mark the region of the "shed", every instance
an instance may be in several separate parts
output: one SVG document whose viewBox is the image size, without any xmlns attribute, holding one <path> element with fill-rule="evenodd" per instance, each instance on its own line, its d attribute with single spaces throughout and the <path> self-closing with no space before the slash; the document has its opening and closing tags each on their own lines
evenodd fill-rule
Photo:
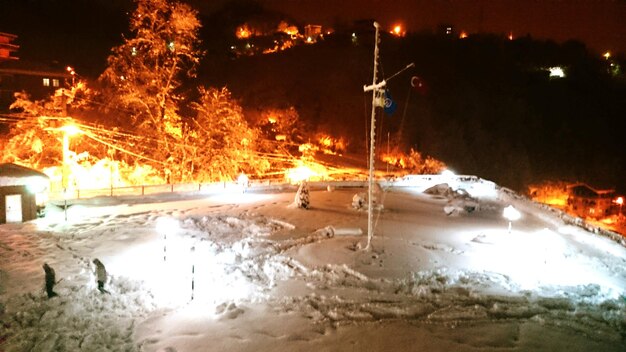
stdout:
<svg viewBox="0 0 626 352">
<path fill-rule="evenodd" d="M 11 163 L 0 164 L 0 224 L 21 222 L 36 219 L 42 212 L 45 205 L 45 195 L 49 187 L 49 177 L 42 172 L 15 164 Z"/>
</svg>

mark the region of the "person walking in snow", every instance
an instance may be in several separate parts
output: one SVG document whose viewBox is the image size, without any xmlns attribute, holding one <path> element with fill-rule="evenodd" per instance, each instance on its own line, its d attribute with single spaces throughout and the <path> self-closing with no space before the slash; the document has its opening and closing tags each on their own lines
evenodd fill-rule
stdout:
<svg viewBox="0 0 626 352">
<path fill-rule="evenodd" d="M 106 269 L 102 262 L 98 259 L 97 258 L 93 260 L 95 267 L 96 280 L 98 285 L 98 290 L 103 293 L 108 293 L 108 292 L 104 287 L 105 284 L 107 279 L 107 274 Z"/>
<path fill-rule="evenodd" d="M 51 267 L 46 263 L 45 264 L 44 262 L 43 267 L 45 274 L 45 287 L 48 298 L 52 298 L 53 297 L 58 296 L 58 294 L 54 292 L 54 286 L 56 283 L 56 278 L 54 269 Z"/>
</svg>

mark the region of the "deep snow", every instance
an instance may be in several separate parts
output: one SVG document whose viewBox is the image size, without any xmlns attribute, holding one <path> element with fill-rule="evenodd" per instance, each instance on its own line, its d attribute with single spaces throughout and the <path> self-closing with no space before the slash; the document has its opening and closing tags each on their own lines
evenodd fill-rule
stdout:
<svg viewBox="0 0 626 352">
<path fill-rule="evenodd" d="M 271 191 L 254 190 L 247 193 L 159 195 L 141 198 L 96 198 L 68 208 L 68 222 L 60 209 L 51 207 L 46 218 L 23 224 L 0 225 L 0 351 L 345 351 L 420 350 L 437 351 L 626 351 L 626 248 L 615 241 L 564 222 L 557 214 L 502 189 L 483 198 L 464 198 L 453 192 L 422 192 L 429 187 L 422 181 L 397 182 L 380 195 L 372 252 L 361 249 L 367 244 L 367 211 L 352 208 L 353 197 L 365 189 L 311 185 L 309 210 L 294 205 L 295 187 Z M 104 263 L 110 275 L 109 295 L 97 291 L 91 261 L 96 257 Z M 48 300 L 43 289 L 43 262 L 55 268 L 59 282 L 55 289 L 59 296 Z M 468 179 L 452 185 L 474 192 L 497 189 L 494 184 Z M 501 211 L 510 203 L 522 212 L 522 218 L 512 224 L 511 233 Z M 447 215 L 443 208 L 452 206 L 457 210 Z M 468 214 L 466 204 L 479 205 Z"/>
</svg>

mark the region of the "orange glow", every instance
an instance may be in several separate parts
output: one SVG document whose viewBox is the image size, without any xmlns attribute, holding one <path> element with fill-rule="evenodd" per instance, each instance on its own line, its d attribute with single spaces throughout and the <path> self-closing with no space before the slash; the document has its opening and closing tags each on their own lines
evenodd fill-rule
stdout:
<svg viewBox="0 0 626 352">
<path fill-rule="evenodd" d="M 94 162 L 87 160 L 91 158 L 88 153 L 77 154 L 70 151 L 70 156 L 67 162 L 68 169 L 67 174 L 68 179 L 67 186 L 68 191 L 95 189 L 104 189 L 112 187 L 123 187 L 137 185 L 166 184 L 165 180 L 160 176 L 157 170 L 147 165 L 136 164 L 134 165 L 129 165 L 123 162 L 112 160 L 108 158 L 101 159 Z M 58 166 L 44 168 L 43 172 L 50 177 L 51 189 L 52 192 L 59 192 L 64 188 L 62 184 L 63 178 L 63 168 Z"/>
<path fill-rule="evenodd" d="M 318 144 L 321 151 L 325 154 L 335 155 L 344 153 L 346 150 L 346 141 L 342 138 L 335 138 L 331 136 L 323 134 L 318 134 L 317 139 Z"/>
<path fill-rule="evenodd" d="M 250 29 L 247 24 L 245 24 L 237 28 L 236 33 L 236 37 L 239 39 L 245 39 L 250 38 L 252 33 Z"/>
<path fill-rule="evenodd" d="M 268 116 L 267 120 L 268 120 L 269 123 L 274 124 L 277 122 L 277 118 L 274 116 Z"/>
<path fill-rule="evenodd" d="M 462 31 L 459 36 L 460 39 L 464 39 L 468 37 L 468 34 L 464 31 Z"/>
<path fill-rule="evenodd" d="M 424 157 L 421 153 L 411 149 L 409 155 L 397 150 L 381 153 L 380 159 L 391 166 L 409 171 L 413 173 L 424 174 L 438 174 L 445 170 L 446 166 L 443 162 L 428 156 Z"/>
<path fill-rule="evenodd" d="M 60 128 L 59 129 L 64 132 L 67 136 L 73 136 L 77 134 L 81 133 L 81 129 L 76 126 L 72 124 L 68 124 L 70 125 L 66 125 Z"/>
<path fill-rule="evenodd" d="M 618 197 L 615 201 L 615 203 L 621 206 L 622 206 L 624 201 L 623 198 L 624 197 L 619 196 L 621 197 Z"/>
<path fill-rule="evenodd" d="M 330 173 L 328 169 L 323 165 L 315 162 L 310 161 L 298 160 L 294 168 L 290 168 L 285 171 L 285 177 L 287 181 L 293 184 L 299 183 L 303 181 L 318 181 L 330 178 Z"/>
<path fill-rule="evenodd" d="M 316 173 L 307 166 L 303 165 L 298 167 L 289 169 L 286 172 L 286 179 L 291 183 L 297 183 L 308 180 Z"/>
<path fill-rule="evenodd" d="M 541 184 L 529 186 L 529 192 L 532 200 L 541 203 L 553 206 L 564 210 L 568 204 L 567 202 L 569 195 L 567 191 L 567 184 L 562 182 L 549 182 Z"/>
<path fill-rule="evenodd" d="M 512 31 L 510 32 L 509 33 L 508 38 L 509 40 L 513 40 L 514 39 Z"/>
<path fill-rule="evenodd" d="M 392 34 L 396 36 L 403 37 L 406 33 L 403 28 L 402 25 L 398 24 L 394 26 L 390 32 Z"/>
<path fill-rule="evenodd" d="M 604 58 L 608 60 L 611 56 L 611 55 L 610 51 L 606 51 L 603 55 Z"/>
</svg>

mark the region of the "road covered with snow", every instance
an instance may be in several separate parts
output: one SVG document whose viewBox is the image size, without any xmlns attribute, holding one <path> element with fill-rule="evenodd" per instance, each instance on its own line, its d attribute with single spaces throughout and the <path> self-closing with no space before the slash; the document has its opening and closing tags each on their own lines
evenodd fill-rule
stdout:
<svg viewBox="0 0 626 352">
<path fill-rule="evenodd" d="M 626 351 L 626 247 L 613 240 L 565 223 L 551 212 L 509 192 L 498 192 L 486 197 L 470 197 L 444 191 L 424 193 L 424 187 L 387 187 L 378 197 L 372 250 L 363 250 L 367 242 L 367 211 L 351 207 L 355 194 L 366 192 L 363 188 L 313 187 L 310 194 L 310 210 L 294 207 L 295 189 L 218 194 L 193 193 L 135 198 L 95 198 L 70 207 L 67 214 L 51 207 L 46 217 L 29 223 L 0 225 L 0 351 L 392 351 L 396 350 L 465 351 Z M 103 262 L 110 276 L 106 295 L 97 291 L 92 260 L 97 257 Z M 48 300 L 43 290 L 45 262 L 56 270 L 58 296 Z M 511 223 L 501 215 L 509 204 L 521 211 L 521 218 Z"/>
</svg>

